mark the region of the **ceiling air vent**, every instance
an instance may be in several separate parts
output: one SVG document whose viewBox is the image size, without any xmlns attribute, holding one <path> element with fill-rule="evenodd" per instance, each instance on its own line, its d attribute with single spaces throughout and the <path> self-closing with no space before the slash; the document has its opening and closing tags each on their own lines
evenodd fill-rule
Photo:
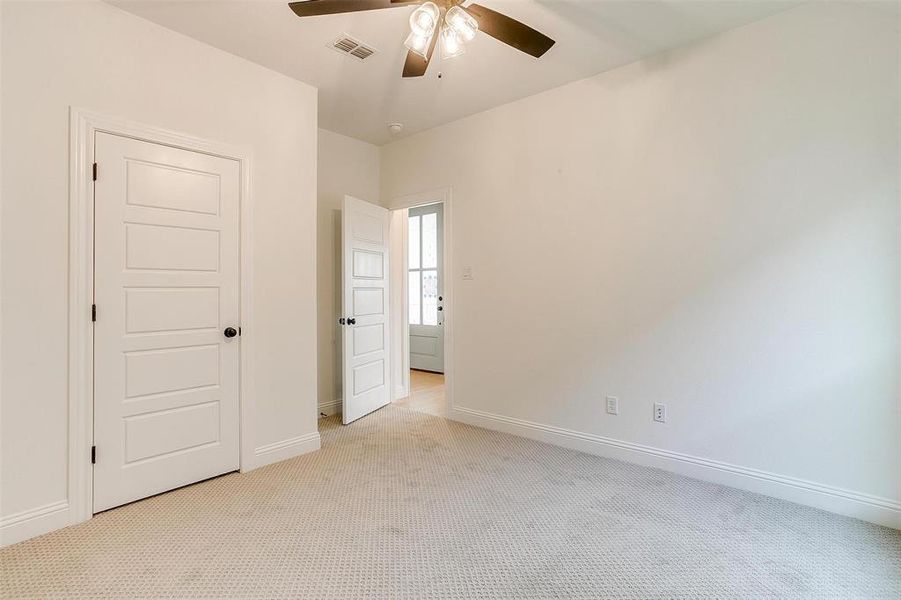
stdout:
<svg viewBox="0 0 901 600">
<path fill-rule="evenodd" d="M 329 47 L 342 54 L 348 55 L 362 61 L 376 53 L 375 49 L 347 35 L 343 35 L 330 43 Z"/>
</svg>

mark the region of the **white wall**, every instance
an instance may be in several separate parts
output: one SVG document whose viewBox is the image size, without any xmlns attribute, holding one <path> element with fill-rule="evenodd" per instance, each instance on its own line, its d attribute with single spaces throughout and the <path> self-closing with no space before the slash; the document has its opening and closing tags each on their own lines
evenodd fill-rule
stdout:
<svg viewBox="0 0 901 600">
<path fill-rule="evenodd" d="M 101 3 L 2 3 L 2 372 L 2 433 L 0 467 L 0 533 L 6 543 L 44 528 L 41 508 L 66 504 L 67 432 L 67 376 L 68 122 L 70 105 L 248 148 L 253 153 L 254 261 L 254 335 L 255 413 L 250 433 L 255 449 L 285 441 L 279 457 L 292 450 L 291 440 L 316 432 L 316 228 L 317 90 Z M 65 512 L 56 512 L 53 523 L 65 522 Z"/>
<path fill-rule="evenodd" d="M 326 130 L 319 129 L 318 194 L 318 231 L 317 256 L 319 367 L 318 375 L 319 411 L 329 415 L 340 412 L 341 385 L 340 340 L 337 320 L 341 315 L 340 297 L 341 213 L 344 196 L 350 195 L 375 204 L 379 204 L 379 148 L 371 144 Z"/>
<path fill-rule="evenodd" d="M 382 147 L 382 199 L 448 186 L 454 187 L 454 278 L 471 265 L 474 280 L 458 282 L 454 304 L 455 418 L 703 477 L 901 526 L 901 359 L 901 240 L 899 196 L 899 38 L 897 13 L 817 2 L 696 44 L 445 125 Z M 668 423 L 652 422 L 653 402 L 668 404 Z M 619 396 L 620 415 L 605 415 L 604 396 Z"/>
</svg>

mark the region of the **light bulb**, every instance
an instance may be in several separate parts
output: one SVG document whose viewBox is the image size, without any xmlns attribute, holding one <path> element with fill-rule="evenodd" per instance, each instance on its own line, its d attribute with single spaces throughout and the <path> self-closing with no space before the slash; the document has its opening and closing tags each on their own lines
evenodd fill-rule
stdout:
<svg viewBox="0 0 901 600">
<path fill-rule="evenodd" d="M 427 59 L 427 53 L 432 36 L 432 33 L 424 36 L 411 32 L 405 40 L 404 45 L 411 51 Z"/>
<path fill-rule="evenodd" d="M 446 24 L 456 31 L 459 39 L 463 42 L 469 42 L 474 38 L 478 30 L 478 22 L 472 16 L 459 6 L 454 6 L 446 12 L 445 20 Z"/>
<path fill-rule="evenodd" d="M 432 2 L 426 2 L 418 7 L 411 15 L 409 21 L 411 30 L 413 33 L 422 37 L 429 37 L 434 31 L 437 24 L 440 12 L 436 4 Z"/>
<path fill-rule="evenodd" d="M 455 57 L 465 52 L 465 48 L 456 31 L 456 30 L 451 27 L 445 27 L 441 32 L 441 58 L 444 59 Z"/>
</svg>

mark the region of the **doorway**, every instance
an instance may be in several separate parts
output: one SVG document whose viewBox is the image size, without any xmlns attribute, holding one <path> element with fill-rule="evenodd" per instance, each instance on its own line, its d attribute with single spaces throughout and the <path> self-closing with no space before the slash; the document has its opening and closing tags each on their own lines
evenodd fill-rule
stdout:
<svg viewBox="0 0 901 600">
<path fill-rule="evenodd" d="M 410 377 L 410 392 L 406 397 L 395 400 L 394 404 L 405 408 L 438 416 L 445 416 L 445 381 L 444 374 L 411 369 L 409 373 Z"/>
<path fill-rule="evenodd" d="M 395 317 L 395 325 L 392 329 L 392 351 L 394 358 L 394 403 L 398 406 L 438 416 L 447 416 L 450 404 L 450 378 L 452 366 L 451 304 L 450 189 L 445 189 L 396 199 L 392 204 L 391 229 L 391 251 L 394 258 L 392 272 L 392 312 Z"/>
</svg>

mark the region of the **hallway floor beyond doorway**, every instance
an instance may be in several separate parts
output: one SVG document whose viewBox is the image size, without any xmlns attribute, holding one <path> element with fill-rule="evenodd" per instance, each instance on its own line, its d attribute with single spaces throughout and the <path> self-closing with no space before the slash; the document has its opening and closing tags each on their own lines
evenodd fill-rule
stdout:
<svg viewBox="0 0 901 600">
<path fill-rule="evenodd" d="M 445 416 L 445 382 L 443 374 L 411 369 L 410 374 L 410 396 L 395 401 L 394 405 L 438 416 Z"/>
</svg>

